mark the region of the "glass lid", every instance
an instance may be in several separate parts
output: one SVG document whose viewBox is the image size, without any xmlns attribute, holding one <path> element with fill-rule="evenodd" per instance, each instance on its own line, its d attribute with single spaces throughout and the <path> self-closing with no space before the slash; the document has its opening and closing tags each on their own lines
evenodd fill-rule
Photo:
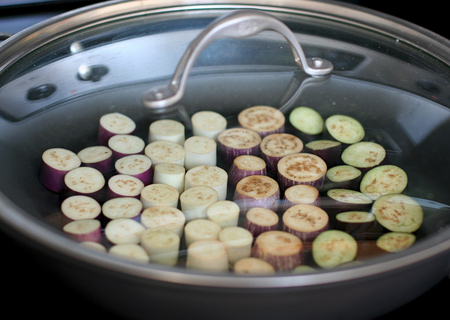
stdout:
<svg viewBox="0 0 450 320">
<path fill-rule="evenodd" d="M 108 268 L 161 279 L 178 272 L 207 277 L 178 279 L 185 282 L 209 283 L 209 276 L 264 275 L 275 285 L 283 285 L 282 276 L 289 276 L 289 285 L 330 281 L 334 272 L 341 273 L 337 281 L 403 266 L 450 248 L 447 149 L 450 121 L 448 41 L 407 24 L 336 4 L 306 1 L 261 2 L 233 1 L 228 4 L 172 2 L 112 1 L 71 12 L 15 35 L 0 45 L 0 147 L 1 151 L 0 196 L 6 204 L 1 217 L 22 233 L 38 239 L 53 249 Z M 259 284 L 214 279 L 222 285 L 255 285 Z M 105 255 L 83 245 L 99 246 Z M 137 211 L 118 212 L 124 205 Z M 17 210 L 24 212 L 25 220 L 17 216 Z M 297 277 L 305 272 L 313 278 Z"/>
</svg>

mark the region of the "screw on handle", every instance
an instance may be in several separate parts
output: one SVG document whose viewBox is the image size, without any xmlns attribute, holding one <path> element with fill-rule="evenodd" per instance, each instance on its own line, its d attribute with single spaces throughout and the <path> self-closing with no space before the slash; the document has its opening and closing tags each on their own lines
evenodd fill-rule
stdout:
<svg viewBox="0 0 450 320">
<path fill-rule="evenodd" d="M 201 52 L 212 42 L 221 38 L 246 38 L 257 34 L 266 30 L 271 30 L 280 33 L 287 41 L 292 49 L 295 61 L 300 68 L 307 74 L 313 77 L 320 77 L 328 75 L 333 71 L 333 67 L 332 63 L 324 59 L 318 58 L 306 58 L 301 46 L 292 32 L 284 23 L 270 15 L 259 11 L 245 10 L 239 10 L 227 15 L 220 17 L 214 21 L 199 34 L 189 45 L 177 66 L 170 82 L 167 86 L 153 88 L 147 91 L 143 98 L 144 105 L 150 108 L 157 109 L 163 108 L 174 105 L 182 98 L 190 71 Z"/>
</svg>

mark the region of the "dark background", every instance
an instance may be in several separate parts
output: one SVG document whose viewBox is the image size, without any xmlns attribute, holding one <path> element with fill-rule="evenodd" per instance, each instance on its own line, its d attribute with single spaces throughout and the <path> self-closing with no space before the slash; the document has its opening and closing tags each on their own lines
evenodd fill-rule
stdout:
<svg viewBox="0 0 450 320">
<path fill-rule="evenodd" d="M 54 276 L 51 270 L 56 267 L 51 261 L 37 263 L 29 252 L 23 247 L 1 233 L 0 240 L 2 256 L 3 291 L 7 294 L 7 299 L 3 301 L 5 307 L 9 309 L 17 315 L 23 315 L 44 316 L 50 319 L 69 315 L 73 317 L 93 317 L 98 316 L 107 317 L 112 320 L 117 318 L 95 305 L 66 284 L 54 280 Z M 39 1 L 27 0 L 0 0 L 0 33 L 15 33 L 42 20 L 63 12 L 85 5 L 93 4 L 101 1 L 85 0 L 64 1 L 46 0 Z M 386 2 L 380 1 L 358 1 L 343 1 L 373 9 L 405 20 L 421 26 L 445 37 L 450 39 L 450 31 L 446 21 L 448 13 L 437 1 L 419 2 L 418 6 L 410 2 L 404 2 L 400 4 L 395 1 Z M 396 319 L 401 316 L 406 317 L 419 314 L 424 311 L 433 310 L 433 314 L 437 314 L 441 311 L 445 314 L 450 296 L 450 278 L 445 278 L 442 282 L 419 298 L 391 313 L 382 317 L 378 320 Z M 17 309 L 16 305 L 12 305 L 13 301 L 26 308 Z"/>
</svg>

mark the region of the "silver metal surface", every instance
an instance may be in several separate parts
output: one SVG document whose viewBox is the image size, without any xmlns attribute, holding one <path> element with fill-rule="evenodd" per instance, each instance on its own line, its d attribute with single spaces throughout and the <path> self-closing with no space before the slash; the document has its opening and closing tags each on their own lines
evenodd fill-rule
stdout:
<svg viewBox="0 0 450 320">
<path fill-rule="evenodd" d="M 182 98 L 190 71 L 201 52 L 212 42 L 221 38 L 246 38 L 254 35 L 266 30 L 271 30 L 280 33 L 287 41 L 293 52 L 296 64 L 307 74 L 314 77 L 320 77 L 328 75 L 333 71 L 333 66 L 331 62 L 320 57 L 306 58 L 302 48 L 296 37 L 286 25 L 269 14 L 261 12 L 248 10 L 240 10 L 219 18 L 214 21 L 197 36 L 191 43 L 180 60 L 180 61 L 169 84 L 166 86 L 151 89 L 144 95 L 143 100 L 144 105 L 150 108 L 163 108 L 174 105 Z"/>
</svg>

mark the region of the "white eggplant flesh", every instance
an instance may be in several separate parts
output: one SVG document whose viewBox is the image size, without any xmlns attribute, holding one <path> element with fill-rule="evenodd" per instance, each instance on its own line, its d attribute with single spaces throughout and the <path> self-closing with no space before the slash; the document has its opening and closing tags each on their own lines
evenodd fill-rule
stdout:
<svg viewBox="0 0 450 320">
<path fill-rule="evenodd" d="M 186 170 L 183 166 L 173 163 L 160 163 L 154 166 L 153 183 L 162 184 L 166 184 L 171 186 L 177 189 L 180 194 L 184 191 L 185 181 L 185 176 Z"/>
<path fill-rule="evenodd" d="M 283 196 L 283 211 L 285 211 L 290 207 L 294 205 L 301 204 L 306 204 L 320 206 L 320 194 L 319 190 L 315 187 L 311 185 L 301 184 L 297 184 L 299 185 L 294 185 L 286 189 Z"/>
<path fill-rule="evenodd" d="M 80 195 L 75 195 L 67 198 L 62 201 L 61 206 L 61 211 L 63 215 L 71 220 L 75 220 L 96 219 L 102 213 L 102 208 L 99 202 L 93 198 L 88 196 Z"/>
<path fill-rule="evenodd" d="M 259 133 L 262 138 L 270 134 L 276 133 L 280 133 L 284 132 L 286 119 L 283 113 L 279 109 L 269 106 L 259 105 L 261 106 L 253 106 L 245 109 L 241 111 L 238 115 L 238 121 L 241 126 Z"/>
<path fill-rule="evenodd" d="M 192 136 L 186 140 L 184 144 L 185 154 L 185 165 L 186 170 L 188 170 L 198 166 L 206 165 L 207 166 L 216 166 L 217 162 L 217 144 L 215 140 L 211 138 L 203 136 Z"/>
<path fill-rule="evenodd" d="M 135 131 L 136 127 L 136 123 L 129 117 L 121 113 L 113 112 L 114 113 L 109 113 L 102 116 L 99 121 L 98 136 L 98 144 L 107 146 L 109 140 L 113 135 L 120 134 L 131 134 Z"/>
<path fill-rule="evenodd" d="M 106 238 L 110 243 L 115 244 L 121 244 L 130 243 L 139 244 L 141 235 L 146 228 L 139 222 L 133 219 L 121 218 L 123 219 L 115 219 L 108 222 L 105 227 L 104 231 Z"/>
<path fill-rule="evenodd" d="M 195 219 L 203 218 L 207 218 L 207 208 L 212 204 L 218 200 L 218 194 L 216 190 L 210 187 L 201 186 L 199 187 L 193 187 L 186 190 L 180 195 L 180 205 L 181 209 L 185 215 L 187 221 Z"/>
<path fill-rule="evenodd" d="M 144 154 L 149 157 L 154 165 L 161 163 L 174 163 L 184 167 L 185 159 L 185 151 L 183 146 L 175 142 L 171 141 L 155 141 L 150 143 L 146 146 L 144 150 Z"/>
<path fill-rule="evenodd" d="M 157 141 L 170 141 L 178 144 L 183 145 L 185 141 L 185 126 L 180 122 L 175 120 L 167 119 L 163 119 L 152 122 L 150 125 L 149 130 L 148 141 L 149 143 Z"/>
<path fill-rule="evenodd" d="M 109 220 L 126 218 L 131 219 L 140 220 L 140 216 L 143 209 L 142 202 L 138 199 L 134 197 L 116 197 L 118 198 L 113 198 L 106 201 L 102 204 L 102 215 Z"/>
<path fill-rule="evenodd" d="M 298 137 L 291 134 L 285 133 L 268 134 L 263 138 L 260 144 L 261 157 L 264 159 L 267 164 L 268 172 L 272 174 L 277 174 L 277 164 L 280 159 L 285 156 L 291 154 L 300 153 L 303 149 L 303 142 Z"/>
<path fill-rule="evenodd" d="M 225 162 L 232 163 L 235 158 L 242 155 L 259 155 L 259 146 L 261 142 L 261 136 L 256 132 L 252 130 L 238 127 L 239 128 L 231 128 L 224 131 L 219 134 L 218 139 L 218 151 L 219 155 L 223 158 Z"/>
<path fill-rule="evenodd" d="M 136 177 L 144 183 L 144 185 L 148 185 L 152 183 L 153 179 L 153 169 L 151 159 L 146 156 L 142 154 L 135 154 L 133 155 L 125 156 L 115 161 L 115 165 L 114 166 L 117 174 L 124 174 Z"/>
<path fill-rule="evenodd" d="M 252 251 L 252 256 L 258 258 L 262 259 L 271 264 L 278 271 L 291 271 L 298 266 L 304 263 L 304 247 L 302 241 L 296 236 L 287 232 L 279 230 L 272 231 L 268 231 L 261 234 L 256 238 Z"/>
<path fill-rule="evenodd" d="M 276 230 L 279 228 L 279 217 L 275 211 L 262 207 L 253 207 L 246 213 L 243 227 L 250 231 L 251 234 L 256 238 L 260 234 L 267 231 Z"/>
<path fill-rule="evenodd" d="M 228 200 L 221 200 L 212 204 L 207 208 L 206 213 L 208 219 L 215 222 L 221 226 L 222 228 L 226 227 L 237 226 L 239 221 L 240 208 L 235 202 Z"/>
<path fill-rule="evenodd" d="M 139 198 L 142 190 L 145 187 L 143 182 L 139 179 L 133 176 L 122 174 L 116 174 L 109 178 L 107 185 L 108 189 L 107 199 L 110 199 L 118 197 L 132 197 Z"/>
<path fill-rule="evenodd" d="M 63 226 L 63 231 L 73 238 L 75 240 L 79 242 L 83 242 L 87 241 L 100 243 L 102 240 L 101 222 L 97 219 L 88 219 L 84 220 L 75 220 L 70 222 Z"/>
<path fill-rule="evenodd" d="M 41 165 L 39 175 L 40 182 L 48 189 L 54 192 L 59 193 L 63 191 L 65 187 L 64 178 L 67 173 L 72 170 L 81 166 L 81 159 L 73 152 L 63 148 L 51 148 L 44 151 L 41 158 Z"/>
<path fill-rule="evenodd" d="M 184 230 L 184 234 L 186 246 L 188 246 L 192 243 L 199 240 L 218 239 L 220 231 L 222 230 L 222 227 L 218 224 L 210 220 L 206 219 L 195 219 L 186 223 Z"/>
<path fill-rule="evenodd" d="M 186 268 L 193 269 L 208 272 L 225 272 L 229 271 L 229 267 L 227 251 L 224 243 L 219 240 L 212 239 L 208 240 L 200 240 L 196 241 L 190 245 L 187 249 Z"/>
<path fill-rule="evenodd" d="M 218 239 L 224 243 L 227 249 L 228 259 L 230 266 L 233 266 L 239 259 L 247 258 L 251 256 L 252 245 L 254 240 L 253 236 L 247 229 L 237 226 L 233 226 L 231 227 L 225 227 L 219 232 Z"/>
<path fill-rule="evenodd" d="M 115 135 L 108 140 L 108 146 L 112 151 L 114 160 L 116 160 L 129 155 L 138 154 L 144 154 L 145 143 L 143 139 L 137 136 L 133 135 Z"/>
<path fill-rule="evenodd" d="M 235 188 L 238 182 L 244 178 L 248 176 L 255 175 L 267 175 L 268 171 L 266 162 L 261 158 L 257 156 L 251 155 L 242 155 L 235 158 L 232 163 L 231 167 L 229 171 L 229 180 L 228 178 L 229 185 L 233 188 Z"/>
<path fill-rule="evenodd" d="M 151 262 L 171 266 L 173 266 L 177 264 L 179 256 L 180 242 L 180 236 L 175 232 L 169 230 L 163 229 L 146 229 L 141 235 L 140 241 L 141 245 L 145 250 L 149 254 Z"/>
<path fill-rule="evenodd" d="M 305 153 L 298 153 L 285 156 L 278 163 L 278 172 L 277 179 L 283 192 L 285 190 L 293 185 L 300 184 L 308 184 L 320 188 L 323 184 L 327 170 L 327 166 L 323 159 L 316 155 Z"/>
<path fill-rule="evenodd" d="M 225 117 L 218 113 L 213 111 L 199 111 L 192 115 L 191 119 L 193 134 L 197 136 L 203 136 L 208 137 L 217 141 L 218 135 L 227 128 L 227 121 Z"/>
<path fill-rule="evenodd" d="M 264 207 L 274 211 L 278 210 L 280 202 L 280 189 L 278 183 L 272 178 L 268 176 L 254 175 L 256 176 L 249 176 L 244 178 L 237 184 L 233 198 L 233 200 L 240 206 L 242 215 L 244 214 L 253 207 Z"/>
<path fill-rule="evenodd" d="M 103 192 L 105 184 L 105 179 L 102 173 L 96 169 L 89 167 L 78 167 L 70 171 L 65 175 L 64 180 L 66 190 L 65 192 L 67 196 L 78 195 L 82 195 L 89 196 L 94 198 L 99 202 L 103 196 Z"/>
<path fill-rule="evenodd" d="M 143 247 L 138 244 L 127 243 L 129 244 L 120 244 L 114 245 L 110 247 L 108 253 L 111 255 L 129 260 L 136 262 L 148 263 L 150 262 L 150 258 L 148 254 Z"/>
<path fill-rule="evenodd" d="M 164 229 L 172 231 L 176 233 L 180 238 L 182 235 L 186 220 L 184 213 L 176 207 L 164 206 L 153 206 L 146 209 L 142 212 L 140 222 L 148 229 Z"/>
<path fill-rule="evenodd" d="M 203 186 L 211 187 L 217 191 L 219 201 L 227 199 L 228 179 L 228 173 L 223 169 L 217 166 L 202 165 L 193 168 L 187 171 L 185 177 L 185 190 L 188 190 L 189 188 Z"/>
<path fill-rule="evenodd" d="M 361 170 L 355 167 L 348 165 L 338 165 L 328 169 L 326 175 L 324 185 L 324 190 L 333 189 L 351 189 L 355 190 L 359 189 L 361 179 L 363 174 Z"/>
<path fill-rule="evenodd" d="M 283 213 L 282 218 L 283 226 L 283 230 L 293 234 L 300 238 L 305 244 L 313 241 L 315 237 L 324 231 L 329 229 L 329 216 L 324 210 L 317 206 L 305 204 L 299 204 L 291 207 Z"/>
<path fill-rule="evenodd" d="M 144 209 L 154 206 L 165 206 L 178 207 L 179 199 L 179 193 L 177 189 L 169 185 L 163 184 L 155 184 L 155 183 L 146 186 L 142 189 L 140 195 L 140 199 L 143 205 Z"/>
<path fill-rule="evenodd" d="M 305 106 L 300 106 L 295 108 L 290 112 L 289 117 L 289 121 L 293 127 L 305 134 L 314 136 L 322 133 L 324 128 L 324 121 L 322 117 L 319 112 L 312 108 Z"/>
<path fill-rule="evenodd" d="M 243 258 L 237 261 L 233 266 L 233 272 L 238 275 L 274 275 L 276 271 L 274 267 L 263 259 L 252 257 L 246 257 L 248 258 Z"/>
<path fill-rule="evenodd" d="M 100 252 L 107 253 L 107 249 L 102 243 L 91 241 L 81 241 L 79 244 L 84 247 L 87 248 Z"/>
<path fill-rule="evenodd" d="M 77 154 L 81 161 L 82 165 L 92 167 L 98 170 L 104 174 L 106 174 L 112 171 L 114 159 L 112 150 L 106 146 L 91 146 L 80 150 Z"/>
</svg>

